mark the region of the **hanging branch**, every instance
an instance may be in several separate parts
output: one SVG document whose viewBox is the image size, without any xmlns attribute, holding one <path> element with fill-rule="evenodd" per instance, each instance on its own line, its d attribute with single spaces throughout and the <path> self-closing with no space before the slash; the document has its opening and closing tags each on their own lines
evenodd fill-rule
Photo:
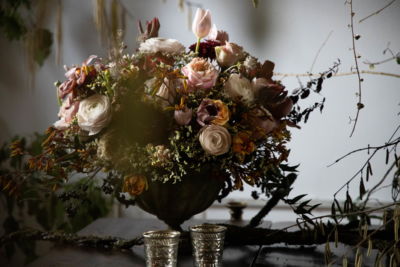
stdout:
<svg viewBox="0 0 400 267">
<path fill-rule="evenodd" d="M 394 151 L 394 155 L 396 158 L 395 162 L 398 161 L 395 149 L 400 143 L 400 137 L 394 138 L 396 134 L 400 128 L 400 125 L 399 125 L 385 144 L 380 146 L 373 146 L 375 147 L 367 146 L 367 147 L 354 150 L 335 160 L 336 161 L 328 166 L 329 167 L 337 163 L 347 157 L 355 153 L 363 151 L 367 151 L 370 155 L 360 169 L 344 184 L 334 193 L 334 199 L 338 193 L 344 188 L 348 186 L 358 175 L 362 174 L 365 168 L 367 169 L 366 174 L 366 180 L 368 181 L 369 176 L 372 175 L 372 168 L 370 162 L 377 152 L 381 150 L 386 148 L 387 152 L 386 153 L 386 164 L 388 163 L 389 157 L 389 152 L 390 154 L 389 148 L 391 148 L 391 151 Z M 362 198 L 363 194 L 360 194 Z M 383 177 L 387 177 L 386 175 Z"/>
<path fill-rule="evenodd" d="M 354 16 L 355 14 L 353 10 L 353 0 L 349 0 L 348 2 L 350 6 L 350 14 L 351 18 L 350 21 L 350 25 L 352 37 L 352 47 L 355 65 L 355 67 L 358 79 L 358 97 L 357 110 L 355 118 L 353 121 L 354 123 L 350 135 L 351 138 L 355 130 L 358 121 L 360 110 L 365 106 L 362 102 L 362 90 L 361 83 L 363 80 L 361 77 L 359 68 L 358 63 L 358 58 L 356 50 L 355 39 L 359 39 L 360 35 L 355 35 L 354 30 Z"/>
<path fill-rule="evenodd" d="M 373 16 L 378 14 L 393 4 L 396 0 L 393 0 L 387 4 L 383 7 L 369 15 L 360 20 L 359 19 L 359 23 L 361 23 L 366 20 Z"/>
<path fill-rule="evenodd" d="M 321 75 L 317 73 L 284 73 L 274 72 L 275 77 L 276 76 L 282 76 L 281 80 L 286 77 L 316 77 Z M 365 70 L 360 70 L 361 75 L 362 74 L 379 75 L 392 77 L 396 78 L 400 78 L 400 74 L 390 73 L 384 72 L 380 72 Z M 349 76 L 357 74 L 356 70 L 351 72 L 333 73 L 332 76 L 333 77 Z"/>
</svg>

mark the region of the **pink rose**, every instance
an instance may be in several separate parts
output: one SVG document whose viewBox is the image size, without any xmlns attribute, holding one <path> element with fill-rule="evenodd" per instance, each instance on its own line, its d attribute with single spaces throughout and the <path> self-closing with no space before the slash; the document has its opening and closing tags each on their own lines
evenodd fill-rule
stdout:
<svg viewBox="0 0 400 267">
<path fill-rule="evenodd" d="M 195 15 L 192 25 L 192 30 L 198 39 L 206 37 L 209 33 L 212 26 L 211 21 L 211 15 L 209 10 L 205 10 L 200 8 L 198 8 Z"/>
<path fill-rule="evenodd" d="M 216 55 L 217 62 L 218 62 L 220 66 L 227 67 L 231 66 L 238 62 L 240 60 L 244 59 L 245 55 L 245 54 L 242 47 L 234 43 L 225 42 L 227 43 L 223 46 L 221 46 L 215 47 Z"/>
<path fill-rule="evenodd" d="M 188 86 L 192 89 L 196 88 L 199 89 L 208 89 L 214 86 L 218 77 L 218 72 L 206 59 L 200 58 L 193 58 L 191 62 L 182 68 L 182 73 L 188 78 L 187 80 Z"/>
</svg>

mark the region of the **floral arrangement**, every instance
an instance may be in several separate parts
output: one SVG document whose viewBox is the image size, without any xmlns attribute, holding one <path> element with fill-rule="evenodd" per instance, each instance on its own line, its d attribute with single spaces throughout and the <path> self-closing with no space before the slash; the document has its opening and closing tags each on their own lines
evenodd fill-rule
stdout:
<svg viewBox="0 0 400 267">
<path fill-rule="evenodd" d="M 156 18 L 148 22 L 145 30 L 140 23 L 140 46 L 134 55 L 123 54 L 123 45 L 113 58 L 105 60 L 93 55 L 80 65 L 67 69 L 65 81 L 56 83 L 60 105 L 59 118 L 49 130 L 44 153 L 30 160 L 31 167 L 43 170 L 57 181 L 74 171 L 86 173 L 104 171 L 113 176 L 119 176 L 119 185 L 112 188 L 137 196 L 147 189 L 150 180 L 178 183 L 190 173 L 198 172 L 205 166 L 224 172 L 227 193 L 234 189 L 242 189 L 244 183 L 265 188 L 269 178 L 267 174 L 276 171 L 288 157 L 290 151 L 285 147 L 290 138 L 289 126 L 295 126 L 299 119 L 293 107 L 299 96 L 295 95 L 289 96 L 281 82 L 272 79 L 274 64 L 270 61 L 260 62 L 237 44 L 229 41 L 228 33 L 219 30 L 212 24 L 210 12 L 198 8 L 192 28 L 198 42 L 186 49 L 178 40 L 158 38 L 159 22 Z"/>
</svg>

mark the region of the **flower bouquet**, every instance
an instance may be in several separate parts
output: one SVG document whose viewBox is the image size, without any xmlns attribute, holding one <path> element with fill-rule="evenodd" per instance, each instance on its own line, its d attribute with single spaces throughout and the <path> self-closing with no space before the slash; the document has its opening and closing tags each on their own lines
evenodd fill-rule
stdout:
<svg viewBox="0 0 400 267">
<path fill-rule="evenodd" d="M 238 45 L 229 41 L 228 34 L 212 25 L 209 11 L 198 9 L 192 27 L 198 42 L 186 49 L 178 40 L 158 38 L 159 23 L 156 18 L 147 23 L 145 31 L 140 25 L 140 46 L 134 55 L 123 54 L 123 45 L 113 57 L 107 60 L 92 55 L 81 65 L 67 69 L 65 81 L 56 83 L 60 104 L 59 119 L 48 131 L 48 138 L 44 143 L 45 153 L 30 159 L 31 167 L 45 171 L 51 178 L 56 186 L 74 172 L 87 173 L 93 177 L 101 171 L 107 174 L 102 187 L 104 192 L 114 194 L 120 201 L 127 201 L 127 194 L 143 209 L 156 215 L 170 226 L 176 228 L 185 220 L 209 207 L 216 199 L 220 199 L 233 190 L 242 189 L 244 183 L 261 188 L 261 191 L 269 195 L 283 186 L 287 195 L 290 186 L 282 172 L 296 170 L 283 163 L 290 153 L 285 144 L 290 140 L 289 126 L 295 126 L 302 116 L 293 107 L 301 92 L 290 96 L 281 83 L 272 79 L 274 63 L 266 61 L 262 64 Z"/>
</svg>

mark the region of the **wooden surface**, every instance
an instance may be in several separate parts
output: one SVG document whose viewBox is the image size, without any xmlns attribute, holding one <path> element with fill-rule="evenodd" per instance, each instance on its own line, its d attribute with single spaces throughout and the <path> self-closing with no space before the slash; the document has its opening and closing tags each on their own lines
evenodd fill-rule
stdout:
<svg viewBox="0 0 400 267">
<path fill-rule="evenodd" d="M 305 266 L 309 267 L 318 266 L 324 266 L 324 246 L 305 247 L 287 247 L 282 244 L 276 246 L 259 248 L 259 246 L 244 246 L 236 247 L 226 246 L 224 250 L 223 261 L 223 266 L 228 267 L 257 266 L 291 266 L 295 267 Z M 121 252 L 110 252 L 93 249 L 82 248 L 63 246 L 55 246 L 49 253 L 33 262 L 29 267 L 62 267 L 71 266 L 73 267 L 88 266 L 106 267 L 145 266 L 143 246 L 136 246 L 132 250 L 125 253 Z M 128 239 L 139 236 L 144 232 L 149 230 L 166 229 L 166 225 L 160 221 L 151 219 L 106 218 L 95 221 L 80 231 L 78 235 L 114 236 Z M 331 266 L 341 266 L 342 261 L 340 256 L 344 254 L 348 248 L 339 244 L 339 248 L 334 248 L 334 244 L 330 244 L 334 257 L 338 259 L 337 263 Z M 189 266 L 193 266 L 193 259 L 191 255 L 180 255 L 178 259 L 178 266 L 184 267 Z M 374 254 L 370 257 L 364 257 L 363 266 L 373 266 L 375 257 Z M 200 220 L 186 222 L 182 228 L 186 231 L 190 225 L 202 223 Z M 284 223 L 271 226 L 274 228 L 283 227 Z M 351 256 L 349 259 L 349 266 L 353 266 Z"/>
</svg>

